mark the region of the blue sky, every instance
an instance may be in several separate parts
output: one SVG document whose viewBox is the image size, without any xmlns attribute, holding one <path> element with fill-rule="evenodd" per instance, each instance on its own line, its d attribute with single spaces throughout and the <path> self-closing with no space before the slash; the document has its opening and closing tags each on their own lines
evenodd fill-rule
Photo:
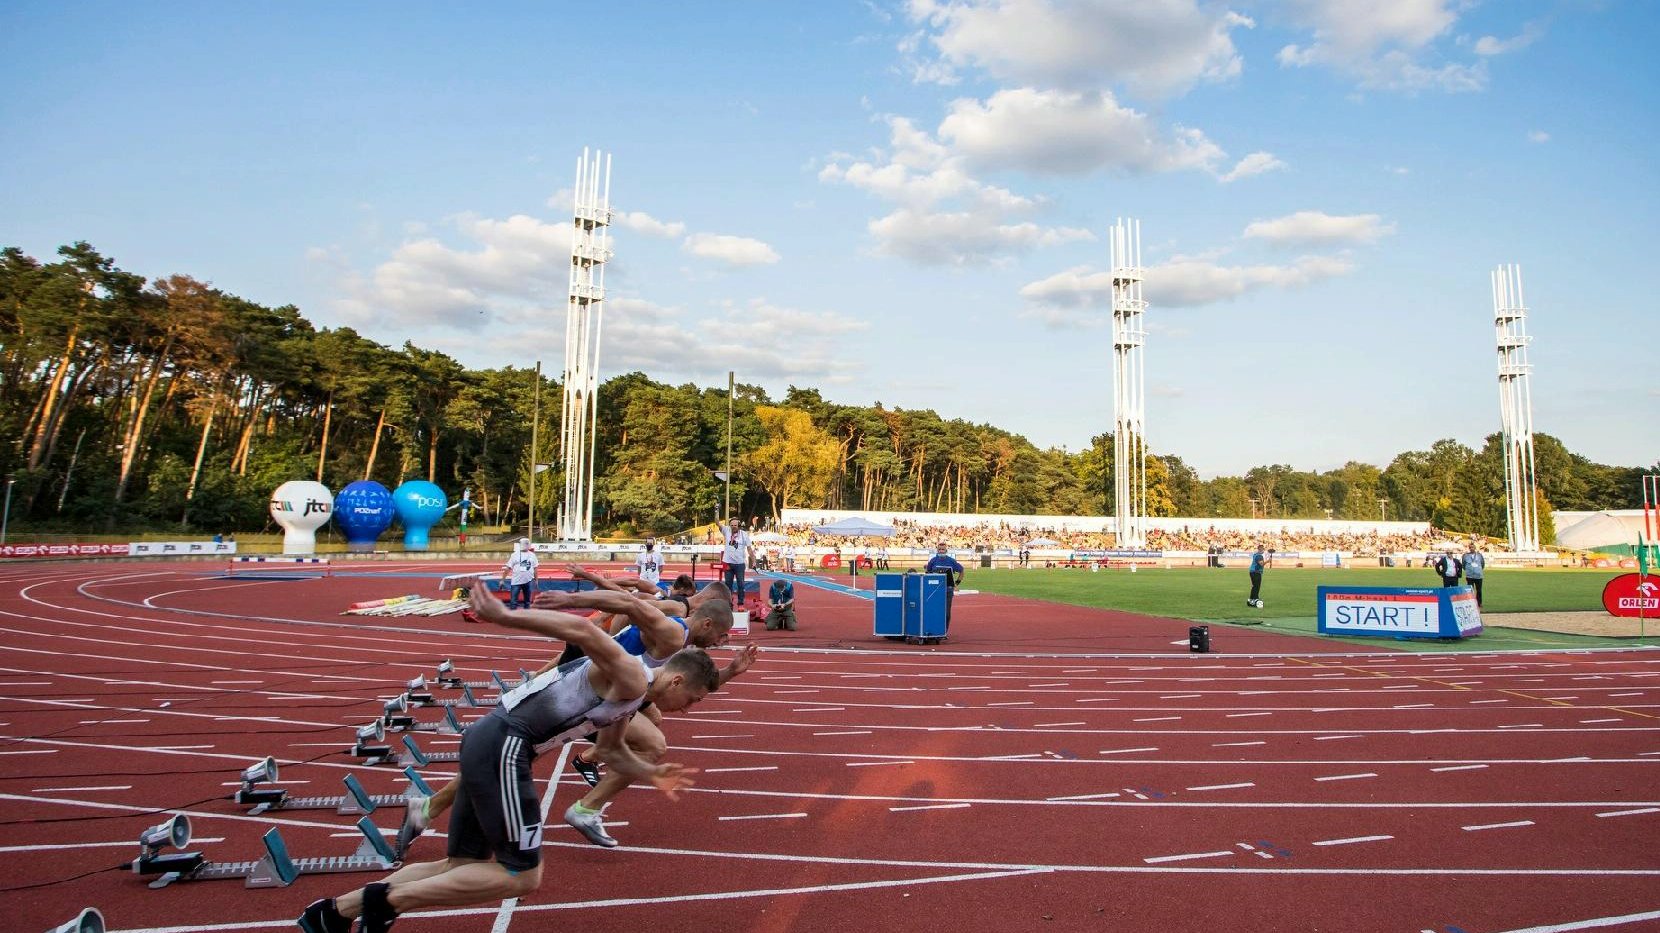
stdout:
<svg viewBox="0 0 1660 933">
<path fill-rule="evenodd" d="M 1489 273 L 1500 262 L 1522 265 L 1530 316 L 1536 427 L 1603 463 L 1652 464 L 1660 453 L 1652 246 L 1660 238 L 1655 5 L 1634 0 L 1289 0 L 1096 2 L 922 0 L 804 4 L 319 4 L 8 4 L 0 13 L 0 242 L 46 258 L 58 244 L 84 238 L 140 275 L 191 274 L 259 302 L 296 304 L 318 325 L 348 324 L 389 345 L 411 339 L 477 366 L 561 364 L 573 167 L 585 146 L 612 152 L 615 229 L 602 374 L 640 369 L 663 381 L 723 385 L 727 369 L 780 395 L 788 384 L 819 386 L 831 401 L 921 408 L 1019 431 L 1041 445 L 1077 449 L 1112 424 L 1110 321 L 1102 285 L 1109 225 L 1120 215 L 1141 220 L 1150 334 L 1146 350 L 1149 443 L 1213 476 L 1272 462 L 1322 470 L 1354 458 L 1376 463 L 1449 435 L 1474 446 L 1499 426 Z"/>
</svg>

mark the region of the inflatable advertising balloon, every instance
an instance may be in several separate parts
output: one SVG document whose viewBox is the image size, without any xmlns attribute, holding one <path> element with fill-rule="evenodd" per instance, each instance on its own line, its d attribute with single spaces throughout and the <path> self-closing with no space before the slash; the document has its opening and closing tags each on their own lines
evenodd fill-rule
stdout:
<svg viewBox="0 0 1660 933">
<path fill-rule="evenodd" d="M 391 494 L 398 518 L 404 526 L 404 545 L 407 550 L 424 551 L 428 549 L 428 534 L 431 527 L 442 519 L 448 504 L 447 495 L 436 484 L 422 480 L 410 480 L 401 485 Z"/>
<path fill-rule="evenodd" d="M 383 484 L 370 480 L 360 480 L 348 484 L 334 500 L 334 519 L 347 541 L 349 550 L 365 552 L 372 550 L 376 541 L 391 525 L 395 517 L 392 494 Z"/>
<path fill-rule="evenodd" d="M 284 553 L 292 555 L 311 555 L 316 553 L 316 530 L 328 521 L 332 515 L 333 495 L 325 485 L 312 481 L 290 481 L 279 486 L 272 495 L 269 505 L 271 517 L 285 530 Z"/>
</svg>

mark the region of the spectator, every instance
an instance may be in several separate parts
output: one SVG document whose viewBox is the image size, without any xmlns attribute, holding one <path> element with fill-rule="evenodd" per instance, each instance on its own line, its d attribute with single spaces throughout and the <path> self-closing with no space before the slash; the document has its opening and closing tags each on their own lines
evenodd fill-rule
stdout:
<svg viewBox="0 0 1660 933">
<path fill-rule="evenodd" d="M 1442 579 L 1443 588 L 1457 587 L 1462 571 L 1462 562 L 1449 550 L 1444 552 L 1436 558 L 1434 566 Z"/>
<path fill-rule="evenodd" d="M 753 548 L 749 534 L 743 527 L 739 519 L 731 518 L 724 534 L 724 546 L 722 560 L 725 566 L 723 581 L 731 591 L 735 610 L 741 609 L 745 598 L 744 587 L 744 576 L 749 563 L 753 558 Z"/>
<path fill-rule="evenodd" d="M 768 593 L 769 613 L 766 620 L 766 629 L 770 631 L 782 629 L 793 631 L 797 630 L 797 619 L 794 609 L 793 583 L 781 578 L 772 580 Z"/>
<path fill-rule="evenodd" d="M 1477 550 L 1475 539 L 1471 538 L 1462 559 L 1462 566 L 1466 582 L 1472 587 L 1478 607 L 1482 606 L 1484 570 L 1485 564 L 1484 556 Z"/>
<path fill-rule="evenodd" d="M 520 538 L 514 545 L 514 551 L 507 559 L 502 569 L 501 579 L 509 585 L 508 609 L 530 608 L 539 562 L 528 538 Z"/>
<path fill-rule="evenodd" d="M 944 573 L 946 577 L 946 630 L 948 634 L 951 619 L 954 590 L 961 584 L 964 574 L 964 569 L 960 563 L 950 556 L 946 542 L 938 542 L 935 555 L 925 565 L 925 573 Z"/>
<path fill-rule="evenodd" d="M 644 549 L 635 559 L 637 575 L 643 580 L 655 586 L 659 582 L 664 566 L 664 562 L 662 554 L 656 550 L 656 539 L 654 535 L 648 535 L 645 540 Z"/>
<path fill-rule="evenodd" d="M 876 564 L 876 569 L 883 570 L 887 570 L 891 569 L 889 562 L 889 553 L 886 543 L 880 545 L 877 553 Z"/>
<path fill-rule="evenodd" d="M 795 573 L 797 553 L 793 542 L 786 544 L 783 550 L 783 568 L 785 573 Z"/>
</svg>

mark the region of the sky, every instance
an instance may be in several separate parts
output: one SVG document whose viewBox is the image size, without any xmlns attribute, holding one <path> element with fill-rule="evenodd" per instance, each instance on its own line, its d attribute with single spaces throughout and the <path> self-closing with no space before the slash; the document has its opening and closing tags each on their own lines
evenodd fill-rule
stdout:
<svg viewBox="0 0 1660 933">
<path fill-rule="evenodd" d="M 1490 273 L 1503 263 L 1522 267 L 1536 428 L 1598 462 L 1636 466 L 1660 460 L 1660 392 L 1652 247 L 1660 238 L 1660 69 L 1652 53 L 1660 3 L 1580 0 L 960 0 L 696 4 L 50 3 L 21 0 L 0 7 L 0 243 L 48 260 L 58 245 L 85 239 L 129 271 L 154 278 L 184 272 L 262 304 L 295 304 L 318 326 L 347 326 L 394 347 L 408 339 L 473 365 L 562 368 L 575 164 L 586 148 L 608 153 L 613 227 L 600 372 L 719 387 L 729 371 L 780 398 L 789 385 L 818 387 L 831 402 L 933 410 L 1076 451 L 1113 425 L 1108 229 L 1120 217 L 1140 222 L 1146 298 L 1147 439 L 1153 452 L 1178 454 L 1207 477 L 1271 463 L 1326 470 L 1353 459 L 1379 464 L 1448 436 L 1475 447 L 1500 427 Z"/>
</svg>

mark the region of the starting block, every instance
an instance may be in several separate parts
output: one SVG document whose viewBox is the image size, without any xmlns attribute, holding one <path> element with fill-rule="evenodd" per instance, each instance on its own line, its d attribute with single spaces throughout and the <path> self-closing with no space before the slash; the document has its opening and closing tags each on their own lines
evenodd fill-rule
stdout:
<svg viewBox="0 0 1660 933">
<path fill-rule="evenodd" d="M 436 762 L 447 763 L 459 762 L 460 751 L 440 752 L 423 752 L 415 742 L 413 736 L 406 735 L 403 740 L 403 744 L 408 753 L 414 767 L 426 767 Z"/>
<path fill-rule="evenodd" d="M 244 805 L 252 804 L 250 816 L 273 810 L 332 809 L 343 815 L 370 815 L 379 807 L 401 807 L 407 805 L 407 795 L 369 794 L 354 775 L 348 774 L 342 779 L 347 793 L 342 796 L 292 797 L 282 788 L 262 788 L 254 790 L 239 790 L 233 799 Z"/>
<path fill-rule="evenodd" d="M 438 664 L 432 686 L 444 689 L 460 689 L 464 688 L 481 689 L 497 689 L 503 691 L 510 689 L 529 679 L 529 674 L 521 669 L 519 682 L 508 682 L 497 672 L 491 671 L 491 681 L 465 681 L 455 674 L 451 660 L 444 660 Z M 492 705 L 485 703 L 481 705 Z"/>
<path fill-rule="evenodd" d="M 267 569 L 266 565 L 291 567 L 303 571 L 316 571 L 327 577 L 331 575 L 329 558 L 295 556 L 260 555 L 237 556 L 230 560 L 226 571 L 227 575 L 233 575 L 240 565 L 259 565 L 257 569 Z"/>
<path fill-rule="evenodd" d="M 302 874 L 388 871 L 398 863 L 392 847 L 371 820 L 365 815 L 355 825 L 365 838 L 352 855 L 295 859 L 291 857 L 279 830 L 273 827 L 261 838 L 266 852 L 258 861 L 228 862 L 211 862 L 199 853 L 184 853 L 168 856 L 155 856 L 146 842 L 147 854 L 132 863 L 133 873 L 142 875 L 159 874 L 148 886 L 158 890 L 178 881 L 220 880 L 242 878 L 248 888 L 283 887 L 291 885 Z M 188 844 L 188 829 L 184 835 L 184 844 Z"/>
<path fill-rule="evenodd" d="M 412 715 L 407 715 L 410 703 L 410 696 L 406 693 L 384 703 L 382 716 L 379 721 L 383 729 L 402 732 L 413 731 L 423 731 L 444 734 L 460 734 L 464 728 L 455 715 L 453 705 L 445 705 L 441 707 L 444 711 L 442 720 L 435 723 L 417 723 Z"/>
</svg>

